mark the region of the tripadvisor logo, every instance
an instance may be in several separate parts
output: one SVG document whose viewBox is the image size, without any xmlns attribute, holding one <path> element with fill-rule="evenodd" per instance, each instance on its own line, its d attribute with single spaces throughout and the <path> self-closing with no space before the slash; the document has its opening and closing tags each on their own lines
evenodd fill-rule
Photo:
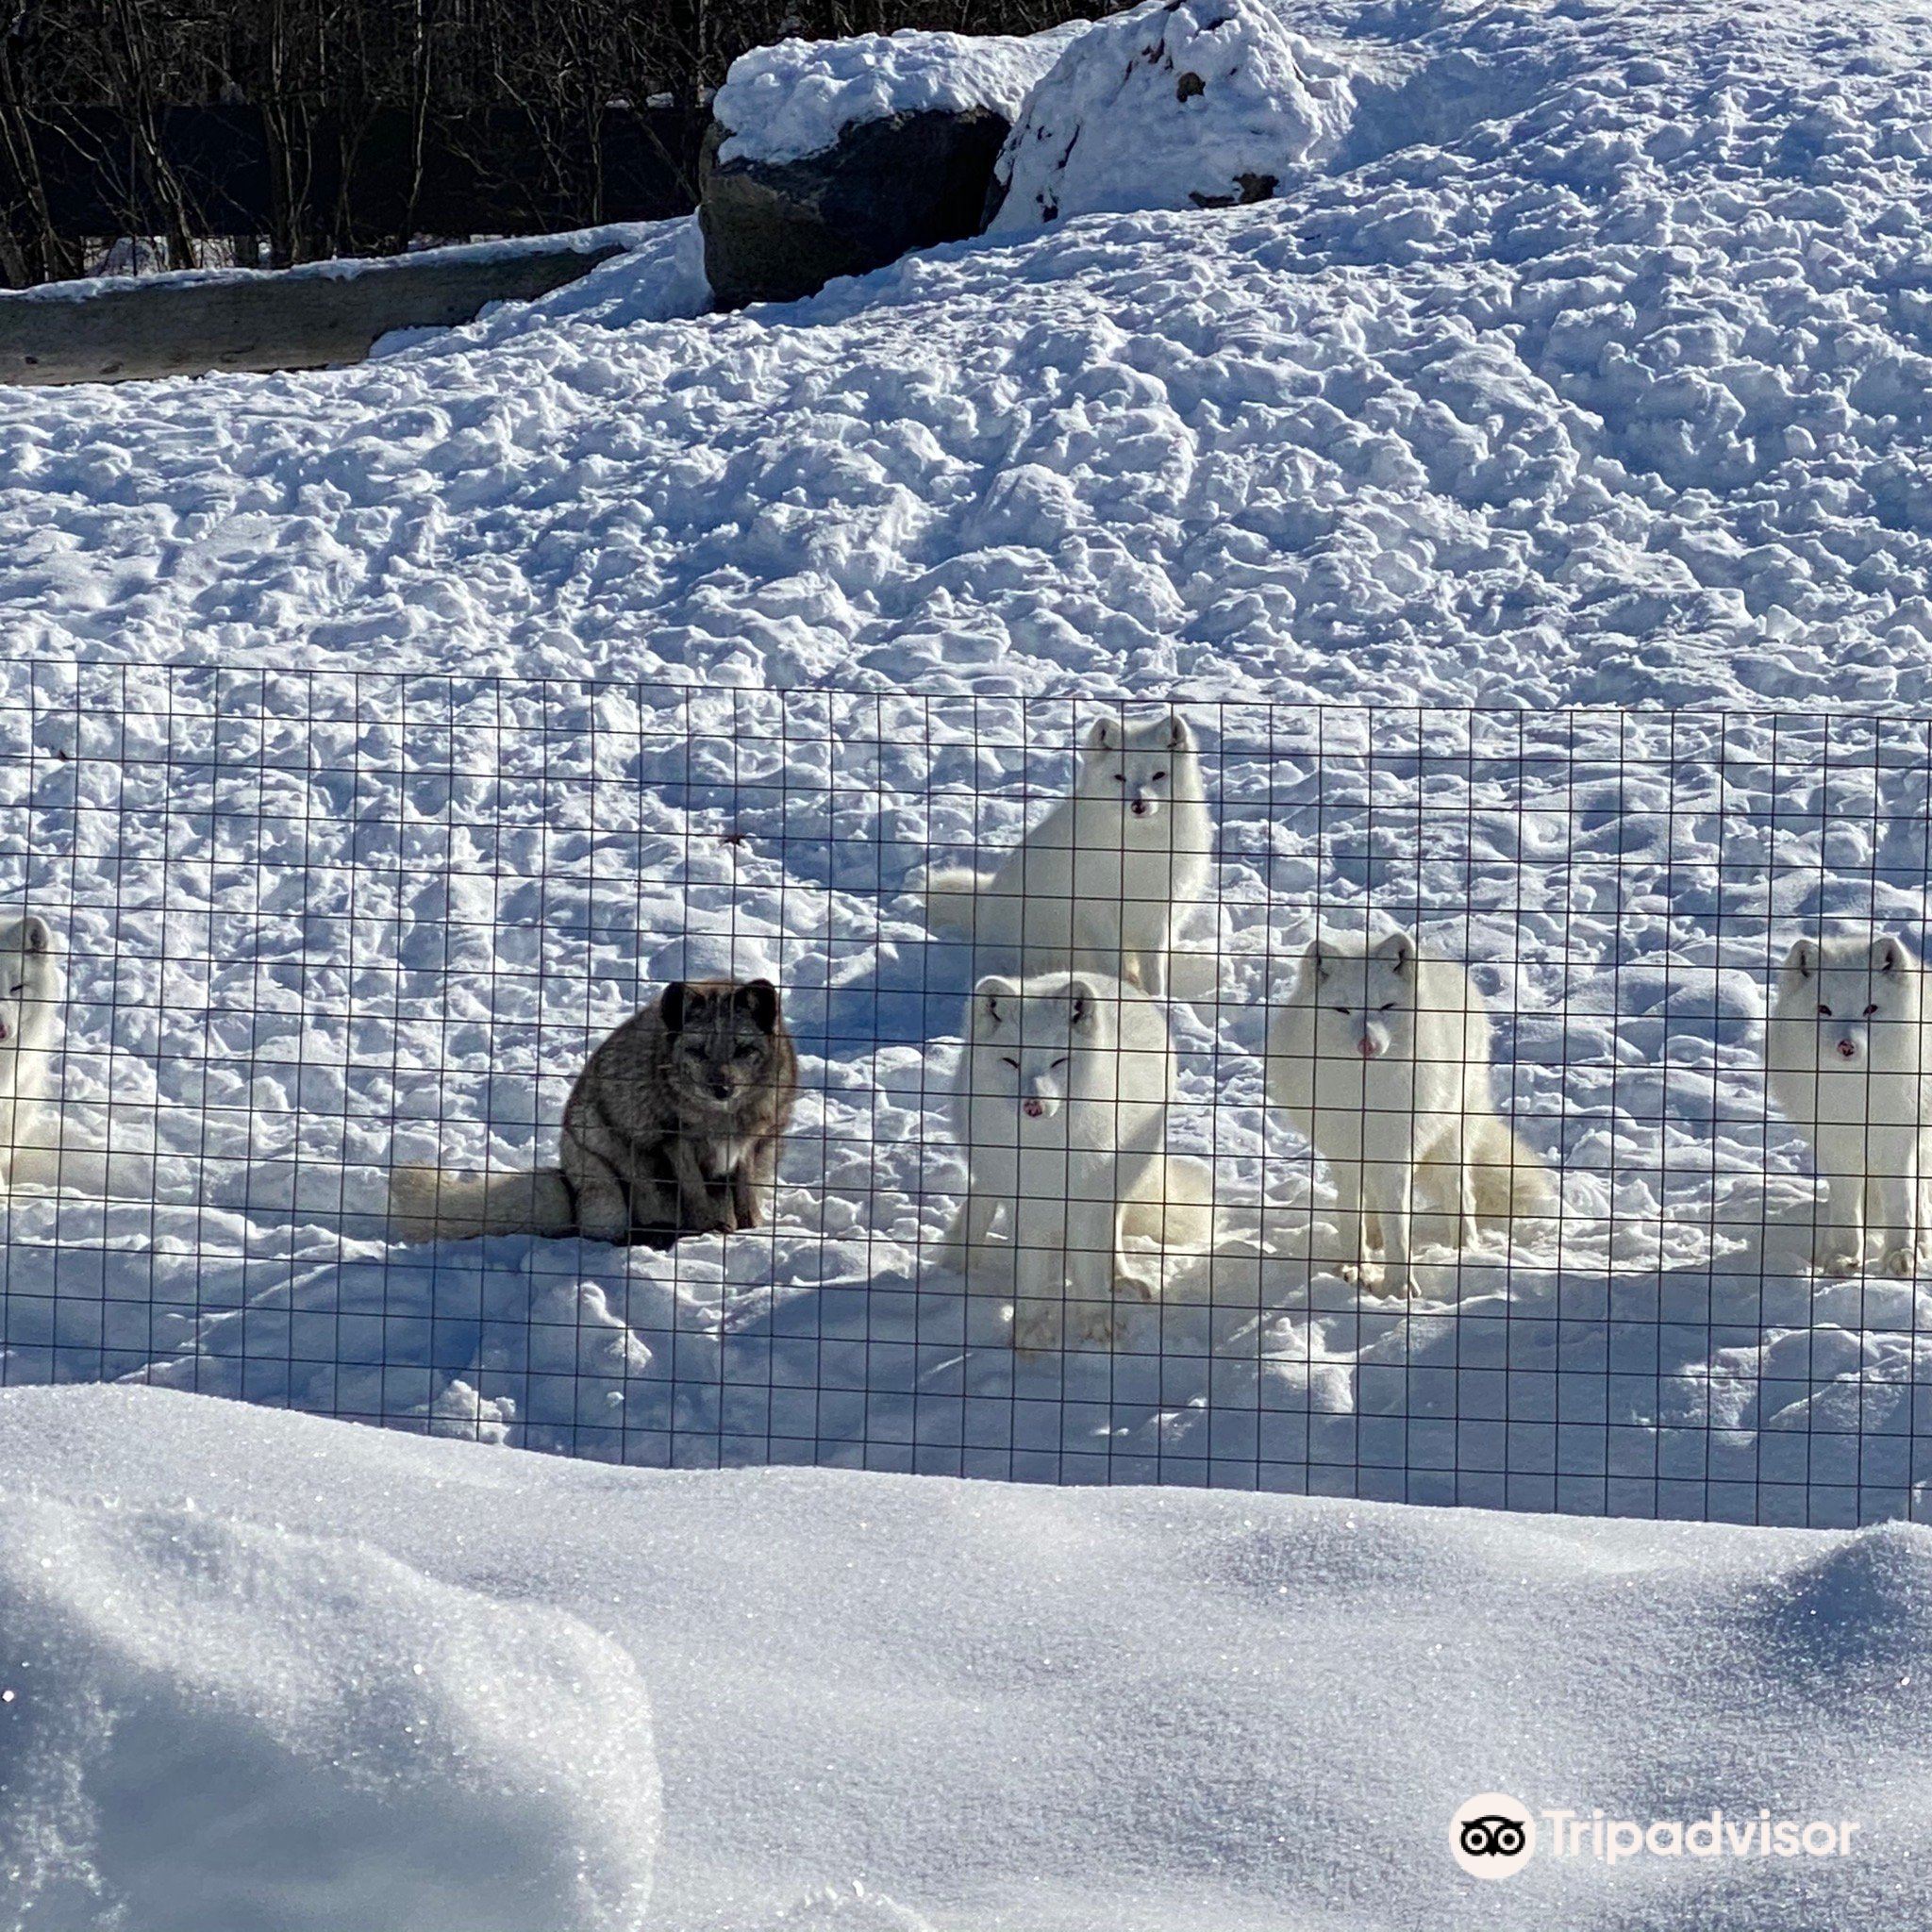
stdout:
<svg viewBox="0 0 1932 1932">
<path fill-rule="evenodd" d="M 1510 1876 L 1531 1858 L 1535 1851 L 1536 1834 L 1530 1807 L 1509 1795 L 1492 1791 L 1478 1794 L 1462 1803 L 1451 1820 L 1449 1837 L 1452 1855 L 1463 1870 L 1478 1877 L 1495 1879 Z"/>
<path fill-rule="evenodd" d="M 1640 1821 L 1549 1807 L 1537 1809 L 1507 1794 L 1490 1790 L 1464 1801 L 1449 1822 L 1449 1843 L 1456 1863 L 1473 1875 L 1490 1880 L 1512 1875 L 1539 1851 L 1539 1820 L 1542 1826 L 1541 1850 L 1551 1860 L 1591 1859 L 1612 1866 L 1633 1857 L 1819 1857 L 1850 1856 L 1854 1835 L 1863 1828 L 1857 1821 L 1799 1820 L 1774 1817 L 1768 1807 L 1740 1815 L 1716 1808 L 1703 1818 Z"/>
</svg>

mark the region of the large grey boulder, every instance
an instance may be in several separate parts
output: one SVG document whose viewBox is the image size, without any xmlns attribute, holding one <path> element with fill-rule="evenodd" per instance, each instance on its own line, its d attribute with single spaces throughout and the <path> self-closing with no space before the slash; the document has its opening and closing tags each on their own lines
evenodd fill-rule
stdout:
<svg viewBox="0 0 1932 1932">
<path fill-rule="evenodd" d="M 1008 118 L 990 107 L 902 111 L 847 125 L 829 147 L 800 158 L 717 158 L 733 131 L 714 121 L 702 153 L 700 215 L 708 278 L 720 308 L 738 308 L 753 302 L 795 300 L 814 292 L 834 277 L 875 270 L 908 251 L 978 233 L 994 162 L 1008 131 Z"/>
</svg>

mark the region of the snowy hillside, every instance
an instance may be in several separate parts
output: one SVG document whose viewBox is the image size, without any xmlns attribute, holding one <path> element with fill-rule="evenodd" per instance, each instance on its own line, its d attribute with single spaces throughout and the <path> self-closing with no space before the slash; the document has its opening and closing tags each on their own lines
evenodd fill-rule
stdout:
<svg viewBox="0 0 1932 1932">
<path fill-rule="evenodd" d="M 1684 6 L 1501 9 L 1438 3 L 1399 9 L 1287 7 L 1297 32 L 1407 78 L 1374 96 L 1327 169 L 1254 209 L 1102 217 L 954 246 L 785 310 L 664 323 L 692 306 L 666 238 L 553 299 L 356 372 L 0 398 L 5 611 L 13 650 L 90 657 L 430 667 L 1037 691 L 1186 679 L 1193 690 L 1518 701 L 1925 701 L 1923 483 L 1928 319 L 1925 30 L 1912 8 Z"/>
<path fill-rule="evenodd" d="M 830 1462 L 955 1474 L 1184 1481 L 1608 1512 L 1843 1524 L 1907 1510 L 1925 1472 L 1928 1307 L 1910 1285 L 1807 1278 L 1810 1176 L 1755 1072 L 1764 974 L 1796 922 L 1875 916 L 1917 935 L 1926 920 L 1927 400 L 1932 393 L 1932 26 L 1909 8 L 1439 5 L 1283 7 L 1282 20 L 1347 86 L 1274 199 L 1234 209 L 1092 213 L 950 247 L 791 307 L 708 316 L 691 224 L 672 224 L 560 294 L 335 374 L 0 394 L 0 608 L 16 662 L 0 672 L 0 830 L 14 889 L 70 935 L 67 1085 L 77 1136 L 117 1147 L 120 1200 L 16 1198 L 0 1300 L 6 1382 L 126 1377 L 619 1460 Z M 927 849 L 1003 845 L 1065 782 L 1083 700 L 1126 692 L 1194 699 L 1220 825 L 1219 996 L 1180 1016 L 1186 1141 L 1252 1212 L 1111 1350 L 1014 1361 L 995 1307 L 927 1264 L 960 1171 L 941 1116 L 969 962 L 930 940 L 901 889 Z M 1560 1242 L 1438 1269 L 1418 1310 L 1370 1304 L 1308 1261 L 1308 1152 L 1259 1103 L 1260 995 L 1314 923 L 1409 922 L 1476 968 L 1498 1008 L 1524 1133 L 1568 1172 Z M 390 1153 L 534 1160 L 588 1044 L 690 958 L 778 971 L 805 1049 L 808 1091 L 775 1229 L 661 1257 L 532 1240 L 403 1250 L 372 1219 Z M 1558 707 L 1748 707 L 1752 718 L 1643 719 Z"/>
<path fill-rule="evenodd" d="M 151 1807 L 221 1760 L 254 1779 L 254 1808 L 227 1842 L 253 1884 L 251 1925 L 389 1928 L 402 1885 L 441 1872 L 552 1882 L 546 1910 L 516 1913 L 517 1890 L 427 1897 L 410 1925 L 625 1932 L 1278 1932 L 1281 1926 L 1524 1928 L 1694 1925 L 1714 1932 L 1924 1926 L 1932 1550 L 1917 1525 L 1839 1535 L 1527 1519 L 1288 1498 L 1084 1492 L 797 1472 L 700 1475 L 596 1469 L 138 1391 L 12 1391 L 0 1397 L 0 1489 L 32 1541 L 0 1557 L 1 1690 L 0 1864 L 58 1844 L 70 1889 L 9 1897 L 22 1924 L 71 1932 L 126 1901 L 144 1928 L 216 1923 Z M 1464 1877 L 1446 1849 L 1451 1812 L 1486 1789 L 1590 1817 L 1854 1820 L 1851 1857 L 1537 1857 L 1503 1886 Z M 50 1726 L 42 1660 L 74 1690 L 99 1691 L 148 1755 L 138 1765 Z M 286 1714 L 321 1689 L 339 1689 L 329 1764 Z M 651 1747 L 636 1736 L 648 1704 L 663 1801 L 654 1874 Z M 331 1687 L 332 1641 L 353 1634 L 360 1677 Z M 103 1565 L 50 1586 L 34 1564 L 41 1554 Z M 358 1901 L 324 1890 L 338 1863 L 371 1888 Z M 148 1659 L 178 1644 L 181 1690 Z"/>
</svg>

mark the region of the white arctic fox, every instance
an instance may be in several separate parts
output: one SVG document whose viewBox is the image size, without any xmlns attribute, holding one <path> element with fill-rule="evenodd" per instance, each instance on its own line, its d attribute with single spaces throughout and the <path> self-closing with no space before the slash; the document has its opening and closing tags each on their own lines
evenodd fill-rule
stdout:
<svg viewBox="0 0 1932 1932">
<path fill-rule="evenodd" d="M 1057 803 L 992 874 L 943 870 L 927 874 L 923 886 L 933 928 L 966 931 L 982 946 L 1018 951 L 1025 973 L 1071 967 L 1120 978 L 1157 998 L 1167 996 L 1173 933 L 1189 906 L 1202 898 L 1208 875 L 1214 828 L 1205 802 L 1199 754 L 1188 724 L 1172 712 L 1135 725 L 1108 716 L 1097 721 L 1087 740 L 1073 795 Z"/>
<path fill-rule="evenodd" d="M 45 1149 L 49 1139 L 40 1116 L 44 1106 L 51 1057 L 57 1041 L 62 976 L 49 924 L 39 916 L 28 914 L 0 926 L 0 1180 L 12 1181 L 23 1151 Z"/>
<path fill-rule="evenodd" d="M 1383 1293 L 1400 1297 L 1419 1294 L 1411 1259 L 1411 1206 L 1418 1186 L 1433 1207 L 1455 1218 L 1458 1246 L 1472 1241 L 1477 1225 L 1548 1211 L 1553 1194 L 1543 1166 L 1496 1113 L 1491 1083 L 1491 1015 L 1460 966 L 1423 955 L 1407 933 L 1394 933 L 1377 941 L 1316 939 L 1304 955 L 1297 982 L 1272 1020 L 1267 1047 L 1267 1091 L 1326 1160 L 1338 1191 L 1341 1272 L 1352 1280 L 1372 1281 L 1369 1250 L 1379 1243 L 1384 1255 Z"/>
<path fill-rule="evenodd" d="M 1160 1284 L 1129 1265 L 1121 1249 L 1124 1234 L 1148 1236 L 1165 1246 L 1207 1246 L 1213 1239 L 1212 1177 L 1203 1163 L 1166 1155 L 1167 1110 L 1174 1086 L 1174 1061 L 1164 1016 L 1151 1000 L 1098 974 L 1055 973 L 1019 982 L 996 975 L 981 978 L 971 999 L 966 1043 L 955 1083 L 955 1124 L 969 1160 L 969 1189 L 946 1235 L 945 1261 L 969 1273 L 1003 1208 L 1009 1216 L 1016 1263 L 1014 1344 L 1023 1348 L 1053 1346 L 1059 1336 L 1062 1302 L 1074 1303 L 1085 1333 L 1102 1340 L 1113 1333 L 1112 1298 L 1117 1291 L 1155 1300 Z"/>
<path fill-rule="evenodd" d="M 1860 1270 L 1872 1246 L 1885 1271 L 1903 1276 L 1914 1273 L 1922 1229 L 1920 1191 L 1927 1118 L 1927 1074 L 1922 971 L 1902 941 L 1889 938 L 1802 940 L 1792 945 L 1780 971 L 1766 1036 L 1767 1084 L 1787 1117 L 1807 1136 L 1827 1186 L 1827 1205 L 1814 1241 L 1813 1266 L 1837 1275 Z"/>
</svg>

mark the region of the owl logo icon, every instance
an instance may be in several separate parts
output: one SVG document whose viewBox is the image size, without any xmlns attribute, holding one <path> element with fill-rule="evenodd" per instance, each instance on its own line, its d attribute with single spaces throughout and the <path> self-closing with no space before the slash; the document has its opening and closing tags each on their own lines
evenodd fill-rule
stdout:
<svg viewBox="0 0 1932 1932">
<path fill-rule="evenodd" d="M 1450 1849 L 1458 1866 L 1474 1876 L 1492 1880 L 1510 1876 L 1531 1858 L 1535 1846 L 1535 1828 L 1529 1807 L 1506 1793 L 1483 1792 L 1462 1803 L 1450 1823 Z"/>
</svg>

